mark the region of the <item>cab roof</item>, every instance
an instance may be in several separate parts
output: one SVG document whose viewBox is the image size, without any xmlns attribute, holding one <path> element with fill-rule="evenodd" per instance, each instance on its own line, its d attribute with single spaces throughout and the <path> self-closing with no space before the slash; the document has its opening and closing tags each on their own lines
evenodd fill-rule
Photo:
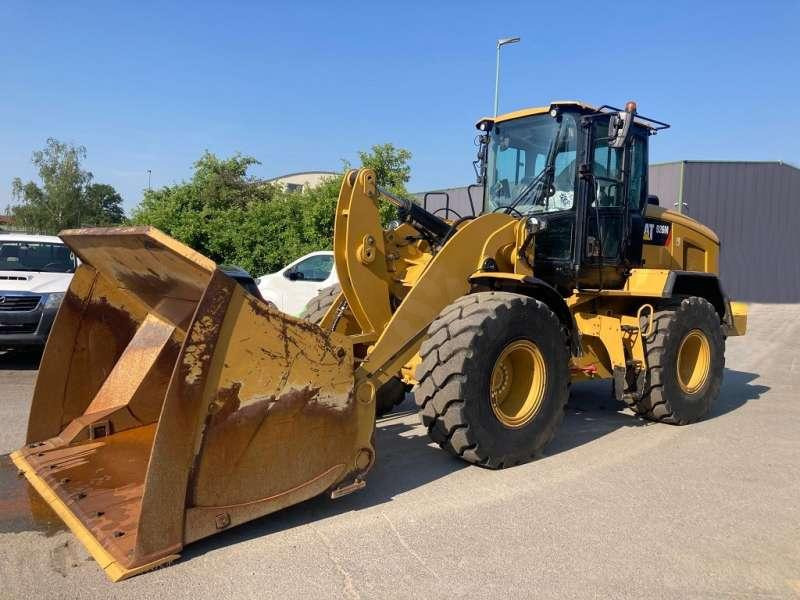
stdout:
<svg viewBox="0 0 800 600">
<path fill-rule="evenodd" d="M 577 108 L 589 112 L 596 112 L 604 110 L 610 110 L 613 108 L 606 105 L 599 107 L 577 100 L 556 100 L 545 106 L 526 108 L 498 115 L 494 117 L 485 117 L 479 120 L 476 124 L 477 127 L 482 121 L 490 121 L 496 123 L 504 122 L 523 117 L 548 113 L 552 108 L 561 107 L 563 108 L 568 107 Z M 637 113 L 635 120 L 636 123 L 654 131 L 669 127 L 666 123 L 647 118 L 642 116 Z"/>
<path fill-rule="evenodd" d="M 521 109 L 492 117 L 488 117 L 480 120 L 490 120 L 496 122 L 502 122 L 522 117 L 548 113 L 554 106 L 572 106 L 587 110 L 596 111 L 596 107 L 577 100 L 566 100 L 564 101 L 552 101 L 548 106 L 533 107 Z"/>
</svg>

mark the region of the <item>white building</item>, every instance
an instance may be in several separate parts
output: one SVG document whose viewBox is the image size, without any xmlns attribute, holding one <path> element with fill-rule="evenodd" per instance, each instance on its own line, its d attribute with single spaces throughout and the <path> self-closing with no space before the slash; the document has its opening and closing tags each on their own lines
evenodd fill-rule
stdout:
<svg viewBox="0 0 800 600">
<path fill-rule="evenodd" d="M 277 184 L 283 186 L 286 191 L 301 191 L 318 185 L 326 179 L 339 175 L 335 172 L 323 171 L 308 171 L 302 172 L 292 173 L 266 180 L 266 183 Z"/>
</svg>

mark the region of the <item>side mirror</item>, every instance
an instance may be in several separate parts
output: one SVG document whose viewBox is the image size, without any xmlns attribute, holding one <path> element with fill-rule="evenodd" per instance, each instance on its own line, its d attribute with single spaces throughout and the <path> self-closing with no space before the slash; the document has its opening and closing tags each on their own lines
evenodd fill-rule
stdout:
<svg viewBox="0 0 800 600">
<path fill-rule="evenodd" d="M 647 200 L 647 204 L 649 205 L 660 206 L 660 204 L 658 196 L 654 195 L 648 195 Z"/>
<path fill-rule="evenodd" d="M 626 145 L 630 132 L 630 127 L 634 119 L 636 112 L 636 102 L 630 101 L 625 105 L 625 110 L 612 114 L 609 120 L 608 137 L 608 146 L 611 148 L 622 148 Z"/>
<path fill-rule="evenodd" d="M 299 272 L 294 270 L 291 270 L 286 272 L 286 276 L 289 280 L 293 281 L 300 280 L 304 279 L 303 274 Z"/>
</svg>

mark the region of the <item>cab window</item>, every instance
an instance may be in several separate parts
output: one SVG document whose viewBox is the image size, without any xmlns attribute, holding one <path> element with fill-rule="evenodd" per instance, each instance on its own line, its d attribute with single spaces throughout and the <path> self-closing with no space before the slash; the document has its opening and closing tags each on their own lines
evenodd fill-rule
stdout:
<svg viewBox="0 0 800 600">
<path fill-rule="evenodd" d="M 511 205 L 521 214 L 564 211 L 573 209 L 576 175 L 577 124 L 574 115 L 565 114 L 558 120 L 547 114 L 520 118 L 496 124 L 490 134 L 487 175 L 485 211 L 489 212 Z M 542 179 L 547 174 L 546 188 Z M 544 172 L 549 166 L 550 172 Z"/>
<path fill-rule="evenodd" d="M 647 174 L 645 166 L 647 163 L 646 151 L 647 147 L 647 137 L 640 135 L 635 135 L 632 137 L 631 156 L 632 164 L 629 185 L 629 196 L 631 208 L 635 210 L 638 207 L 639 212 L 644 212 L 647 199 L 647 182 L 646 178 Z"/>
<path fill-rule="evenodd" d="M 593 162 L 593 172 L 596 184 L 595 191 L 595 197 L 600 207 L 625 207 L 625 191 L 623 187 L 622 176 L 623 149 L 610 148 L 608 144 L 607 121 L 603 120 L 594 123 Z M 631 164 L 628 194 L 630 209 L 637 211 L 642 211 L 646 202 L 646 174 L 644 166 L 646 162 L 646 139 L 640 135 L 635 133 L 629 143 Z"/>
<path fill-rule="evenodd" d="M 594 123 L 593 162 L 592 166 L 595 184 L 595 195 L 594 199 L 599 207 L 624 207 L 624 193 L 621 168 L 622 168 L 623 149 L 612 148 L 608 147 L 608 122 L 605 118 Z"/>
<path fill-rule="evenodd" d="M 508 146 L 498 151 L 497 162 L 497 169 L 512 187 L 516 187 L 526 175 L 525 166 L 526 168 L 526 160 L 528 152 L 522 148 Z"/>
</svg>

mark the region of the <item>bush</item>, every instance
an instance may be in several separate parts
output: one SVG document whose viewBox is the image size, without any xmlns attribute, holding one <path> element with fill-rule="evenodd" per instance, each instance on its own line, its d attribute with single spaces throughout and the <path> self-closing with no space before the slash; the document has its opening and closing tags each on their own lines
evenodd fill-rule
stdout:
<svg viewBox="0 0 800 600">
<path fill-rule="evenodd" d="M 195 173 L 190 181 L 145 192 L 144 198 L 133 214 L 132 222 L 154 226 L 220 263 L 237 264 L 256 276 L 275 271 L 302 255 L 316 250 L 331 249 L 335 209 L 343 174 L 325 180 L 318 186 L 298 192 L 288 192 L 275 185 L 257 180 L 247 175 L 248 168 L 259 163 L 255 158 L 238 155 L 222 160 L 207 152 L 195 164 Z M 411 153 L 386 144 L 372 147 L 372 153 L 361 153 L 362 163 L 376 169 L 379 185 L 385 185 L 398 194 L 406 194 L 404 185 L 410 175 L 407 163 Z M 395 212 L 391 205 L 385 204 L 380 209 L 384 223 L 394 218 Z"/>
</svg>

